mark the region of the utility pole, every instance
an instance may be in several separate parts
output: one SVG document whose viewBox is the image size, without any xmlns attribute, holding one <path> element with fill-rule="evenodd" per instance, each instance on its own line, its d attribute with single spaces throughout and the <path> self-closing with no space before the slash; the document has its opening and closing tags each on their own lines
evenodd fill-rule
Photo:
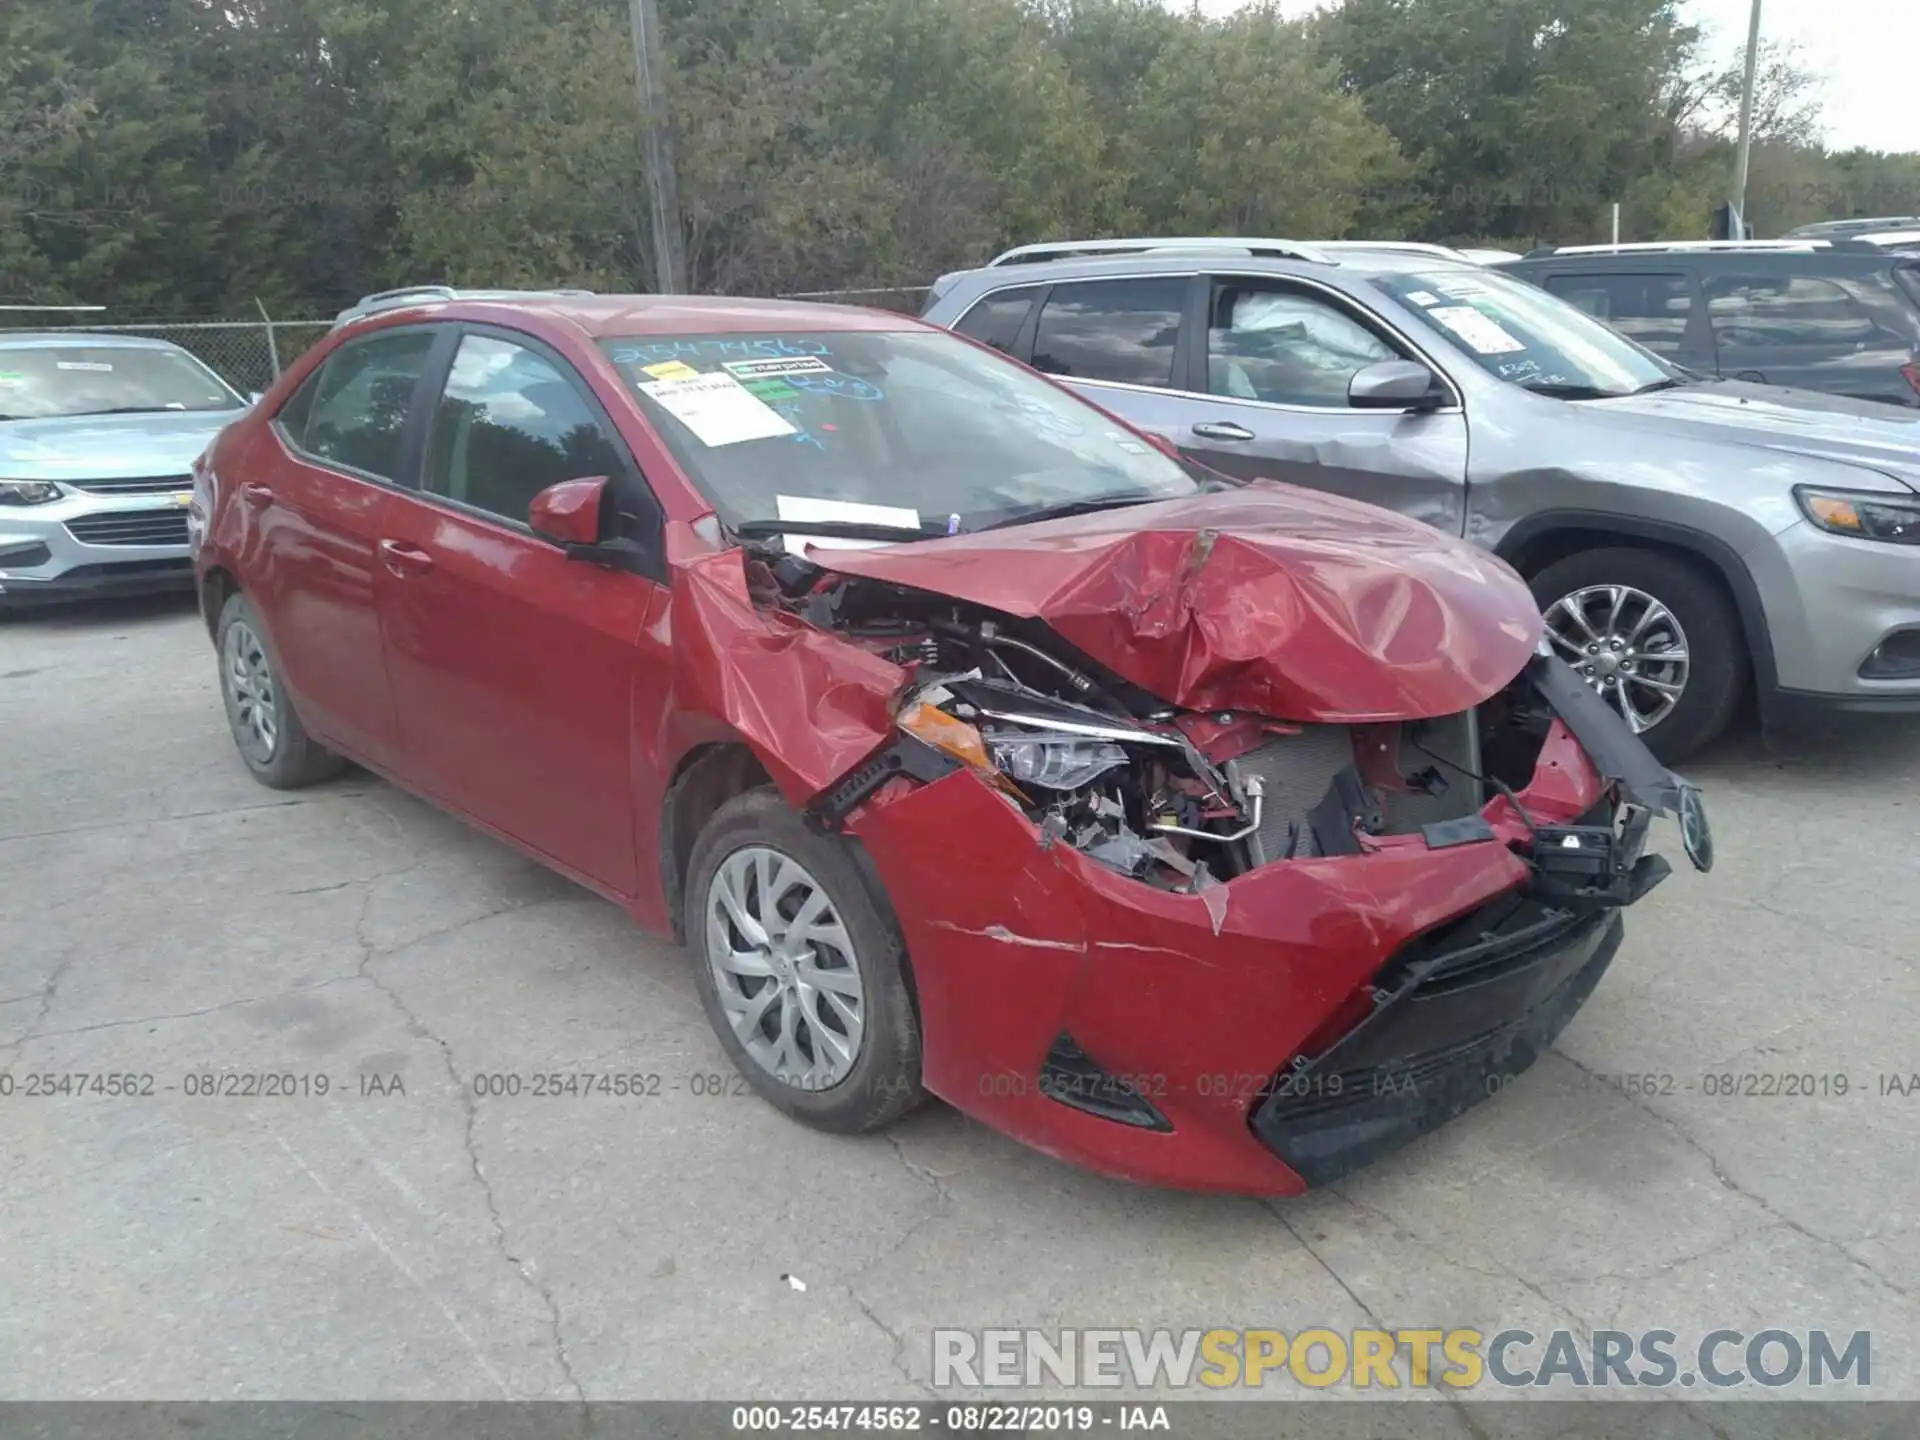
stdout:
<svg viewBox="0 0 1920 1440">
<path fill-rule="evenodd" d="M 682 294 L 688 289 L 679 204 L 674 151 L 663 72 L 664 56 L 661 44 L 657 0 L 630 0 L 632 32 L 640 106 L 645 124 L 645 159 L 650 200 L 655 269 L 655 288 L 661 294 Z"/>
<path fill-rule="evenodd" d="M 1760 33 L 1762 0 L 1752 0 L 1750 23 L 1745 56 L 1744 76 L 1739 117 L 1739 127 L 1733 184 L 1730 199 L 1733 218 L 1738 222 L 1739 234 L 1731 238 L 1747 239 L 1750 231 L 1745 219 L 1745 205 L 1750 153 L 1752 116 Z"/>
</svg>

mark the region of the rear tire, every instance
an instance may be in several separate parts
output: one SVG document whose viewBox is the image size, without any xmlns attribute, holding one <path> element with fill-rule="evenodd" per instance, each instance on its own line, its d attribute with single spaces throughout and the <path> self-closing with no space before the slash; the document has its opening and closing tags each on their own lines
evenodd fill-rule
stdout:
<svg viewBox="0 0 1920 1440">
<path fill-rule="evenodd" d="M 923 1100 L 919 1027 L 907 981 L 905 947 L 889 906 L 866 877 L 851 841 L 810 831 L 775 790 L 763 787 L 736 796 L 715 810 L 693 846 L 684 896 L 685 931 L 704 1008 L 727 1055 L 762 1098 L 795 1119 L 828 1132 L 857 1133 L 878 1129 L 912 1109 Z"/>
<path fill-rule="evenodd" d="M 1552 649 L 1592 683 L 1613 679 L 1612 686 L 1595 685 L 1617 712 L 1625 699 L 1638 716 L 1657 711 L 1665 700 L 1671 707 L 1647 721 L 1641 737 L 1661 761 L 1675 764 L 1720 736 L 1740 704 L 1750 663 L 1737 614 L 1722 588 L 1693 565 L 1658 551 L 1618 547 L 1579 552 L 1549 565 L 1533 576 L 1529 587 L 1547 619 L 1549 632 L 1563 638 Z M 1648 600 L 1670 614 L 1670 623 L 1657 620 L 1634 635 Z M 1606 625 L 1614 589 L 1628 595 L 1615 632 Z M 1662 660 L 1662 636 L 1674 637 L 1663 653 L 1685 652 L 1684 674 L 1679 660 Z M 1667 693 L 1677 679 L 1681 687 L 1677 697 Z M 1625 640 L 1625 649 L 1614 649 L 1611 639 Z M 1608 666 L 1622 667 L 1609 677 Z"/>
<path fill-rule="evenodd" d="M 348 763 L 313 740 L 304 729 L 285 685 L 283 673 L 267 642 L 265 627 L 243 594 L 236 592 L 224 602 L 215 629 L 221 692 L 231 732 L 242 759 L 254 778 L 270 788 L 285 790 L 303 788 L 340 774 Z"/>
</svg>

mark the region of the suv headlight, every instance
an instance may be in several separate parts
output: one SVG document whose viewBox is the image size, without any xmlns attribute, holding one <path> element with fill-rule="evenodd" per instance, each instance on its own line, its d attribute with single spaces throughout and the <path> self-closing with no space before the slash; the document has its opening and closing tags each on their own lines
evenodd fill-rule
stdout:
<svg viewBox="0 0 1920 1440">
<path fill-rule="evenodd" d="M 27 506 L 45 503 L 58 499 L 63 493 L 58 485 L 51 482 L 26 480 L 0 480 L 0 505 L 15 506 Z"/>
<path fill-rule="evenodd" d="M 1805 516 L 1817 527 L 1834 534 L 1907 545 L 1920 545 L 1920 497 L 1795 487 L 1795 496 Z"/>
</svg>

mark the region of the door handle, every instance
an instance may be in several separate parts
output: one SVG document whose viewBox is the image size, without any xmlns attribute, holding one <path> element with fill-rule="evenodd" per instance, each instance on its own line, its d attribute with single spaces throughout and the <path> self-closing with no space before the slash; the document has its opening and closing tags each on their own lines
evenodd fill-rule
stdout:
<svg viewBox="0 0 1920 1440">
<path fill-rule="evenodd" d="M 405 578 L 409 575 L 426 573 L 432 569 L 434 564 L 433 558 L 425 551 L 408 544 L 390 539 L 383 539 L 378 545 L 384 563 L 389 572 L 398 578 Z"/>
<path fill-rule="evenodd" d="M 1254 440 L 1256 435 L 1251 430 L 1234 422 L 1199 422 L 1192 426 L 1193 433 L 1203 438 L 1221 441 L 1243 442 Z"/>
<path fill-rule="evenodd" d="M 273 493 L 267 486 L 252 482 L 244 482 L 239 487 L 238 493 L 243 501 L 254 509 L 264 508 L 273 501 Z"/>
</svg>

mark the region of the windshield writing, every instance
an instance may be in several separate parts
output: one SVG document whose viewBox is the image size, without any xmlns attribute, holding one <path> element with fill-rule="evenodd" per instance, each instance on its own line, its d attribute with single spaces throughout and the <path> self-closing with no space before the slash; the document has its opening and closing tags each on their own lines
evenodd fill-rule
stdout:
<svg viewBox="0 0 1920 1440">
<path fill-rule="evenodd" d="M 1176 498 L 1198 488 L 1180 465 L 1081 400 L 996 356 L 945 334 L 925 332 L 816 332 L 609 340 L 602 345 L 681 464 L 727 522 L 802 518 L 974 530 L 1034 510 L 1103 499 Z"/>
</svg>

